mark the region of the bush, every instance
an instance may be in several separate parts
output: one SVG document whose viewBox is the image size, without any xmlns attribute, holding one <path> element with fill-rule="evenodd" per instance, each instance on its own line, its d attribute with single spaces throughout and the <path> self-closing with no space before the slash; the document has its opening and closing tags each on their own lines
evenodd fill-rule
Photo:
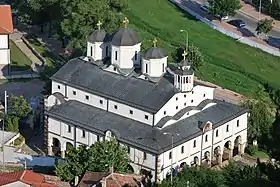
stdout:
<svg viewBox="0 0 280 187">
<path fill-rule="evenodd" d="M 21 134 L 14 142 L 14 146 L 19 146 L 25 139 Z"/>
<path fill-rule="evenodd" d="M 252 156 L 255 155 L 258 150 L 258 146 L 250 145 L 249 144 L 246 148 L 246 152 L 250 155 Z"/>
</svg>

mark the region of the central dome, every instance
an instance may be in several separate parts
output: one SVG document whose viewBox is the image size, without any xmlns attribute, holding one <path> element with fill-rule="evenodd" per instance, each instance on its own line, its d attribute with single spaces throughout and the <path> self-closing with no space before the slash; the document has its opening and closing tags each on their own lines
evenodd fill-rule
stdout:
<svg viewBox="0 0 280 187">
<path fill-rule="evenodd" d="M 114 35 L 111 42 L 113 44 L 111 45 L 120 46 L 133 46 L 139 43 L 140 43 L 139 35 L 138 34 L 135 30 L 128 28 L 122 28 L 118 30 Z"/>
</svg>

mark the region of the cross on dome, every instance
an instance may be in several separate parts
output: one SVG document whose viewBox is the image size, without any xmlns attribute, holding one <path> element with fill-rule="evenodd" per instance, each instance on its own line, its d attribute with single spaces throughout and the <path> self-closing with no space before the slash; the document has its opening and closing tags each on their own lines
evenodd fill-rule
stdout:
<svg viewBox="0 0 280 187">
<path fill-rule="evenodd" d="M 100 20 L 99 20 L 97 24 L 95 25 L 97 25 L 99 30 L 100 30 L 102 24 Z"/>
<path fill-rule="evenodd" d="M 186 59 L 187 53 L 185 49 L 182 55 L 184 59 L 185 61 Z"/>
<path fill-rule="evenodd" d="M 153 42 L 155 48 L 157 43 L 158 42 L 156 38 L 154 38 Z"/>
<path fill-rule="evenodd" d="M 126 29 L 127 27 L 127 26 L 129 23 L 129 21 L 127 17 L 125 17 L 124 21 L 123 19 L 123 23 L 125 27 Z"/>
</svg>

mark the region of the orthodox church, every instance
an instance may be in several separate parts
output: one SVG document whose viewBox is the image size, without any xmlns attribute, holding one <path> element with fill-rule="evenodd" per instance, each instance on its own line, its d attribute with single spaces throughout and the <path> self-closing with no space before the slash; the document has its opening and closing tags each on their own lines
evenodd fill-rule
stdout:
<svg viewBox="0 0 280 187">
<path fill-rule="evenodd" d="M 184 165 L 205 165 L 209 167 L 220 164 L 225 160 L 231 159 L 235 155 L 243 153 L 247 142 L 247 124 L 248 110 L 236 105 L 214 99 L 213 94 L 214 88 L 201 85 L 194 81 L 194 70 L 191 63 L 186 58 L 187 52 L 183 53 L 184 60 L 171 67 L 167 62 L 168 56 L 165 50 L 157 46 L 157 39 L 153 40 L 153 46 L 144 53 L 141 52 L 141 41 L 137 32 L 128 26 L 129 21 L 126 17 L 123 22 L 124 26 L 111 35 L 101 28 L 101 22 L 97 23 L 98 28 L 88 38 L 86 56 L 72 59 L 67 63 L 51 77 L 52 85 L 52 93 L 45 101 L 45 144 L 49 155 L 59 155 L 63 158 L 70 145 L 77 147 L 83 144 L 89 146 L 97 141 L 116 139 L 121 144 L 126 147 L 131 161 L 130 166 L 134 172 L 148 175 L 154 182 L 159 182 L 169 175 L 176 175 Z"/>
</svg>

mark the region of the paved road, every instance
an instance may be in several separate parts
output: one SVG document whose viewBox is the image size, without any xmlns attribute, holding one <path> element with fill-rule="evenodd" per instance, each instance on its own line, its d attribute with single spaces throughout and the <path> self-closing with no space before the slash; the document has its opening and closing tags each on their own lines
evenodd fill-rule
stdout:
<svg viewBox="0 0 280 187">
<path fill-rule="evenodd" d="M 257 20 L 253 19 L 253 18 L 248 16 L 241 12 L 237 12 L 237 14 L 229 19 L 239 19 L 243 20 L 246 24 L 246 26 L 245 28 L 240 30 L 244 35 L 249 36 L 256 35 L 255 29 L 256 29 L 257 24 Z M 186 6 L 195 12 L 202 16 L 211 20 L 211 16 L 206 13 L 206 12 L 201 10 L 200 7 L 201 4 L 208 4 L 208 1 L 206 0 L 182 0 Z M 268 33 L 269 39 L 273 44 L 274 42 L 277 47 L 280 47 L 280 30 L 274 29 Z"/>
</svg>

